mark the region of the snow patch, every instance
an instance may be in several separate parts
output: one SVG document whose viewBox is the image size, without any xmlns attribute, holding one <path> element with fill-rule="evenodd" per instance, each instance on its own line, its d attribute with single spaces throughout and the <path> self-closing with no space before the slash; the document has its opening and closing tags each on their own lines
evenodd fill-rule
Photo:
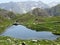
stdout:
<svg viewBox="0 0 60 45">
<path fill-rule="evenodd" d="M 38 7 L 33 7 L 31 8 L 32 10 L 36 8 Z"/>
</svg>

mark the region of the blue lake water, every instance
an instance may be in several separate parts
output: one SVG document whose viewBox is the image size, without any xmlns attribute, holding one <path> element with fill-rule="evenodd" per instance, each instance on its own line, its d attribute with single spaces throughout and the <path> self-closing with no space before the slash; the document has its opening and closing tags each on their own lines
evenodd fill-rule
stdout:
<svg viewBox="0 0 60 45">
<path fill-rule="evenodd" d="M 0 35 L 8 36 L 21 39 L 35 39 L 39 40 L 40 39 L 44 39 L 53 40 L 59 37 L 60 36 L 55 35 L 50 32 L 43 31 L 39 32 L 37 32 L 33 30 L 29 29 L 24 26 L 20 25 L 15 26 L 15 25 L 12 26 L 6 29 L 6 31 L 2 34 Z"/>
</svg>

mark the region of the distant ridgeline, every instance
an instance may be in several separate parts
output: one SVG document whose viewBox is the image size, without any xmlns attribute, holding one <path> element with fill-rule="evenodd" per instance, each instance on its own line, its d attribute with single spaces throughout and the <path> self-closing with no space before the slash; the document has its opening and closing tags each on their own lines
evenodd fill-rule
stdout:
<svg viewBox="0 0 60 45">
<path fill-rule="evenodd" d="M 13 11 L 14 13 L 25 14 L 25 13 L 28 13 L 33 15 L 36 15 L 36 16 L 42 16 L 42 17 L 46 17 L 46 16 L 60 16 L 60 4 L 57 5 L 53 7 L 50 7 L 47 4 L 45 4 L 42 2 L 40 1 L 39 2 L 35 2 L 35 1 L 26 1 L 26 2 L 9 2 L 9 3 L 2 3 L 0 4 L 0 8 L 5 9 L 5 10 L 3 10 L 3 11 L 0 9 L 0 12 L 2 14 L 2 11 L 4 16 L 6 16 L 6 17 L 11 17 L 11 18 L 14 17 L 15 14 L 13 14 Z M 7 16 L 5 14 L 9 12 L 10 14 L 6 14 L 10 16 Z M 8 11 L 6 11 L 7 9 Z M 6 12 L 5 11 L 6 11 Z M 10 12 L 9 12 L 10 11 Z M 11 11 L 12 11 L 12 12 Z M 13 15 L 12 14 L 13 14 Z"/>
</svg>

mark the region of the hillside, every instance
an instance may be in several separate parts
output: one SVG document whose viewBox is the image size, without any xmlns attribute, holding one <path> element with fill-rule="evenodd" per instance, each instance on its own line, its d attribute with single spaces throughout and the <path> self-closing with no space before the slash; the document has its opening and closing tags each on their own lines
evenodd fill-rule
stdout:
<svg viewBox="0 0 60 45">
<path fill-rule="evenodd" d="M 28 13 L 30 14 L 38 16 L 42 16 L 45 17 L 50 16 L 48 17 L 52 16 L 50 17 L 55 16 L 60 16 L 60 4 L 57 5 L 53 7 L 44 9 L 40 8 L 34 8 Z"/>
<path fill-rule="evenodd" d="M 2 16 L 9 19 L 13 18 L 17 15 L 13 13 L 13 12 L 5 10 L 6 9 L 0 9 L 0 16 Z"/>
<path fill-rule="evenodd" d="M 47 14 L 49 13 L 45 10 L 40 8 L 36 8 L 31 11 L 30 12 L 31 15 L 33 15 L 45 17 L 50 16 L 50 14 Z"/>
<path fill-rule="evenodd" d="M 12 19 L 16 16 L 11 12 L 3 9 L 0 9 L 0 34 L 4 31 L 5 31 L 6 28 L 12 24 L 12 20 L 10 19 Z"/>
</svg>

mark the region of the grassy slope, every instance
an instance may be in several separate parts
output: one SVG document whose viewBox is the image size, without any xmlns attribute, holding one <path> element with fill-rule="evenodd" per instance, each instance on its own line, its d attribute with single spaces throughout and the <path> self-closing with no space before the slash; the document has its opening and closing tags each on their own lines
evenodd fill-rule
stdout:
<svg viewBox="0 0 60 45">
<path fill-rule="evenodd" d="M 12 20 L 15 16 L 16 15 L 12 12 L 2 9 L 0 9 L 0 32 L 1 34 L 4 30 L 5 31 L 6 28 L 11 25 L 14 21 L 12 23 Z"/>
<path fill-rule="evenodd" d="M 5 31 L 6 28 L 11 25 L 12 22 L 8 19 L 3 17 L 4 16 L 0 16 L 0 32 L 1 34 L 4 30 Z"/>
</svg>

